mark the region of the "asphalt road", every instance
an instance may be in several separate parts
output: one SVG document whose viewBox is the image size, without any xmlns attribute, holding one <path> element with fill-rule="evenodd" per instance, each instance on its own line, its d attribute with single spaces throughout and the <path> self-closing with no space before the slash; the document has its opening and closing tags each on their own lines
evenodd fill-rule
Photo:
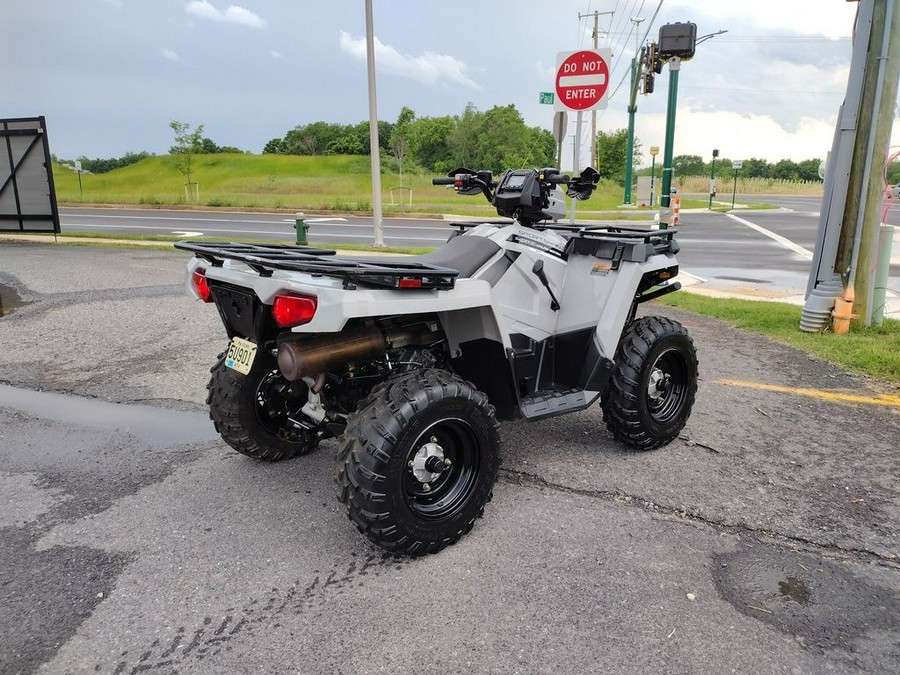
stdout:
<svg viewBox="0 0 900 675">
<path fill-rule="evenodd" d="M 106 209 L 68 209 L 60 209 L 62 231 L 71 232 L 92 232 L 169 235 L 218 240 L 241 239 L 270 239 L 287 243 L 295 241 L 294 218 L 287 214 Z M 310 226 L 309 241 L 316 243 L 373 244 L 374 226 L 372 217 L 340 216 L 311 216 L 306 220 Z M 435 247 L 446 241 L 451 229 L 449 223 L 438 220 L 383 219 L 385 243 L 391 246 Z"/>
<path fill-rule="evenodd" d="M 678 237 L 683 248 L 679 256 L 682 269 L 700 278 L 704 288 L 753 296 L 794 299 L 805 293 L 818 224 L 818 200 L 811 197 L 766 197 L 788 210 L 749 210 L 736 212 L 737 218 L 718 213 L 694 212 L 683 214 Z M 69 232 L 79 231 L 137 234 L 173 234 L 187 238 L 221 240 L 255 238 L 286 242 L 294 242 L 293 218 L 285 214 L 234 213 L 111 209 L 61 209 L 62 230 Z M 435 247 L 444 243 L 452 229 L 448 221 L 422 219 L 384 219 L 385 243 L 395 246 Z M 310 217 L 309 241 L 314 243 L 345 244 L 373 244 L 373 226 L 371 217 Z M 890 293 L 900 299 L 900 264 L 891 269 Z M 794 249 L 777 240 L 779 236 L 794 244 Z M 890 212 L 900 216 L 900 206 Z"/>
<path fill-rule="evenodd" d="M 418 560 L 384 555 L 354 530 L 334 498 L 335 441 L 290 463 L 261 464 L 239 456 L 214 437 L 204 406 L 207 371 L 226 341 L 214 308 L 189 300 L 182 287 L 185 254 L 0 242 L 0 293 L 12 311 L 0 323 L 0 563 L 0 673 L 388 673 L 407 672 L 462 673 L 657 672 L 684 673 L 879 673 L 900 671 L 900 482 L 900 410 L 874 398 L 852 404 L 813 397 L 789 388 L 876 395 L 879 385 L 715 321 L 667 310 L 686 324 L 697 344 L 702 377 L 693 415 L 680 438 L 658 452 L 629 453 L 606 433 L 599 408 L 532 424 L 503 424 L 503 465 L 493 501 L 469 536 L 437 555 Z"/>
</svg>

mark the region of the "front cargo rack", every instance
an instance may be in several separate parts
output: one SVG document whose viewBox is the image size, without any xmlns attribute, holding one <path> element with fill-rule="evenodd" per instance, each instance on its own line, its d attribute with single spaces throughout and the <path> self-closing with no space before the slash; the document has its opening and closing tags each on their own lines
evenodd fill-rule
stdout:
<svg viewBox="0 0 900 675">
<path fill-rule="evenodd" d="M 264 277 L 270 277 L 274 269 L 292 271 L 341 279 L 345 289 L 354 289 L 359 285 L 398 289 L 429 289 L 448 290 L 453 288 L 459 272 L 453 269 L 416 261 L 398 259 L 374 258 L 370 260 L 335 257 L 335 250 L 279 244 L 254 244 L 219 242 L 191 242 L 181 241 L 174 244 L 176 248 L 193 252 L 197 257 L 207 260 L 213 267 L 221 267 L 225 259 L 240 261 Z"/>
</svg>

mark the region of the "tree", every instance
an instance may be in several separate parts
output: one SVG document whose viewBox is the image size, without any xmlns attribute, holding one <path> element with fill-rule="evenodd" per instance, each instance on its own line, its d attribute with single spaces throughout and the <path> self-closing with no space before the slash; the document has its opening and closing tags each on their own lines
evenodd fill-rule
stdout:
<svg viewBox="0 0 900 675">
<path fill-rule="evenodd" d="M 278 137 L 272 139 L 267 142 L 262 151 L 263 154 L 283 154 L 284 152 L 283 148 L 284 142 L 283 138 Z"/>
<path fill-rule="evenodd" d="M 479 132 L 479 119 L 481 115 L 473 103 L 469 102 L 466 106 L 461 116 L 454 118 L 454 127 L 448 138 L 448 145 L 457 166 L 465 166 L 474 165 L 473 157 L 476 138 Z"/>
<path fill-rule="evenodd" d="M 821 163 L 820 158 L 812 158 L 799 162 L 797 165 L 799 180 L 808 181 L 820 181 L 818 170 Z"/>
<path fill-rule="evenodd" d="M 399 169 L 400 184 L 402 187 L 403 181 L 402 176 L 403 160 L 407 153 L 411 131 L 411 127 L 415 118 L 415 112 L 404 105 L 399 113 L 398 118 L 392 129 L 390 140 L 392 151 L 398 161 Z"/>
<path fill-rule="evenodd" d="M 598 132 L 597 141 L 597 170 L 601 177 L 614 181 L 620 185 L 624 185 L 625 175 L 625 159 L 627 155 L 627 129 L 620 129 L 607 133 L 602 131 Z M 634 161 L 633 165 L 640 164 L 641 148 L 641 142 L 635 136 L 633 148 Z"/>
<path fill-rule="evenodd" d="M 743 160 L 741 172 L 743 176 L 754 178 L 767 178 L 771 177 L 771 167 L 765 159 L 755 158 L 751 158 L 747 160 Z"/>
<path fill-rule="evenodd" d="M 134 164 L 153 155 L 149 153 L 145 152 L 129 152 L 121 157 L 104 159 L 100 158 L 92 159 L 82 156 L 78 159 L 82 164 L 83 170 L 95 174 L 103 173 Z"/>
<path fill-rule="evenodd" d="M 186 176 L 186 183 L 189 191 L 191 183 L 192 161 L 193 155 L 202 152 L 202 136 L 204 125 L 200 124 L 192 130 L 188 123 L 172 120 L 169 125 L 174 134 L 175 145 L 170 148 L 170 154 L 176 157 L 175 165 L 178 171 Z"/>
<path fill-rule="evenodd" d="M 673 158 L 673 172 L 675 176 L 701 176 L 708 175 L 707 166 L 701 156 L 697 155 L 678 155 Z"/>
<path fill-rule="evenodd" d="M 799 179 L 799 172 L 798 165 L 790 159 L 781 159 L 771 168 L 771 177 L 777 179 L 789 181 L 795 181 Z"/>
<path fill-rule="evenodd" d="M 325 148 L 323 154 L 330 155 L 339 154 L 356 155 L 360 155 L 364 154 L 364 148 L 358 136 L 352 133 L 344 133 L 344 134 L 330 141 Z"/>
<path fill-rule="evenodd" d="M 415 119 L 410 127 L 409 136 L 409 150 L 411 155 L 418 164 L 434 172 L 444 173 L 455 168 L 452 161 L 452 155 L 448 142 L 449 137 L 454 128 L 454 119 L 448 115 L 443 117 L 428 117 Z"/>
</svg>

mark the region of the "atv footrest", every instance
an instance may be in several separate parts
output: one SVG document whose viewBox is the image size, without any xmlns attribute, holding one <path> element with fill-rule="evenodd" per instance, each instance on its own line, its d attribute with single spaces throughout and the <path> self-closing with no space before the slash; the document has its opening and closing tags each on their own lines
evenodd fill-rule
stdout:
<svg viewBox="0 0 900 675">
<path fill-rule="evenodd" d="M 523 397 L 520 401 L 520 408 L 523 415 L 526 419 L 535 419 L 562 414 L 586 408 L 591 402 L 586 398 L 584 390 L 574 388 L 570 389 L 542 391 L 527 397 Z"/>
</svg>

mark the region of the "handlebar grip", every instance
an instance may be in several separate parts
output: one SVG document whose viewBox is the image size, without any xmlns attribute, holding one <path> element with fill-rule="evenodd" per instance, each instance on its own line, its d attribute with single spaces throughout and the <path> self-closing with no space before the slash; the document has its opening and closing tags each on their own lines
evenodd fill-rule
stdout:
<svg viewBox="0 0 900 675">
<path fill-rule="evenodd" d="M 432 178 L 432 185 L 454 185 L 456 180 L 455 178 L 451 177 L 444 178 Z"/>
<path fill-rule="evenodd" d="M 555 175 L 557 176 L 552 176 L 545 179 L 546 182 L 553 185 L 568 184 L 569 182 L 569 177 L 565 175 Z"/>
</svg>

